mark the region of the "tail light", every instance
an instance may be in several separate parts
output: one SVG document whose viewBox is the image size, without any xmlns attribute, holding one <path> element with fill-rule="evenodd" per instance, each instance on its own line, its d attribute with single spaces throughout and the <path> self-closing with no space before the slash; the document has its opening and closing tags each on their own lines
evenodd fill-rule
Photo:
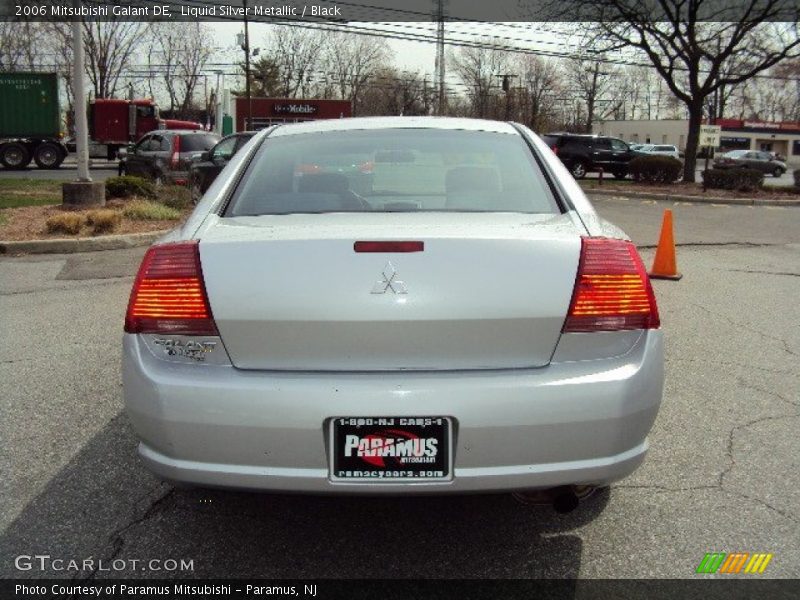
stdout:
<svg viewBox="0 0 800 600">
<path fill-rule="evenodd" d="M 176 170 L 178 169 L 180 160 L 180 155 L 181 139 L 179 135 L 174 135 L 172 142 L 172 152 L 170 161 L 170 165 L 171 169 Z"/>
<path fill-rule="evenodd" d="M 578 273 L 569 312 L 562 332 L 587 332 L 658 328 L 660 321 L 654 293 L 643 264 L 634 245 L 629 241 L 600 238 L 583 238 Z"/>
<path fill-rule="evenodd" d="M 556 156 L 558 156 L 558 149 L 557 145 L 553 145 L 551 149 Z"/>
<path fill-rule="evenodd" d="M 209 304 L 204 284 L 200 262 L 198 241 L 162 244 L 151 247 L 144 257 L 133 286 L 125 320 L 125 333 L 150 333 L 196 335 L 218 335 Z"/>
<path fill-rule="evenodd" d="M 359 172 L 366 174 L 372 173 L 374 169 L 374 161 L 366 161 L 359 164 L 358 167 Z"/>
</svg>

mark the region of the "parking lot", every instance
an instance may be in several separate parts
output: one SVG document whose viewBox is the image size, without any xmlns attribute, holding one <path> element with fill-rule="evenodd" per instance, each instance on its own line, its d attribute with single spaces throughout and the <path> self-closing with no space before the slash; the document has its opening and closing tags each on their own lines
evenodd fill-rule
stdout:
<svg viewBox="0 0 800 600">
<path fill-rule="evenodd" d="M 0 258 L 0 312 L 3 343 L 0 347 L 0 491 L 5 501 L 0 508 L 0 573 L 4 577 L 140 577 L 167 576 L 237 577 L 309 577 L 534 578 L 538 577 L 689 578 L 707 551 L 774 553 L 766 573 L 770 577 L 800 578 L 800 468 L 800 320 L 796 317 L 800 289 L 800 208 L 678 205 L 608 197 L 595 202 L 600 212 L 629 232 L 649 264 L 665 207 L 674 209 L 681 282 L 655 281 L 667 343 L 667 376 L 664 402 L 650 439 L 651 450 L 642 468 L 568 515 L 558 515 L 549 507 L 525 507 L 507 495 L 413 498 L 336 498 L 175 489 L 152 478 L 136 458 L 136 442 L 122 407 L 119 367 L 122 321 L 130 285 L 144 248 L 82 254 Z M 63 572 L 15 569 L 14 556 L 37 554 L 68 559 L 127 559 L 122 570 Z M 192 560 L 191 572 L 153 572 L 130 560 Z"/>
</svg>

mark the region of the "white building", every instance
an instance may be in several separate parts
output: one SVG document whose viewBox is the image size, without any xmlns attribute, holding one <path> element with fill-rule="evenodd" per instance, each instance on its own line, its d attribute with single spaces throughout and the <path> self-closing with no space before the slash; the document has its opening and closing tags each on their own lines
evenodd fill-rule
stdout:
<svg viewBox="0 0 800 600">
<path fill-rule="evenodd" d="M 722 127 L 720 147 L 716 150 L 750 149 L 775 152 L 785 157 L 788 165 L 795 168 L 800 167 L 800 123 L 786 122 L 764 122 L 730 119 L 719 119 L 715 122 Z M 688 127 L 688 120 L 608 120 L 595 123 L 592 132 L 619 138 L 629 143 L 675 144 L 680 150 L 685 150 Z"/>
</svg>

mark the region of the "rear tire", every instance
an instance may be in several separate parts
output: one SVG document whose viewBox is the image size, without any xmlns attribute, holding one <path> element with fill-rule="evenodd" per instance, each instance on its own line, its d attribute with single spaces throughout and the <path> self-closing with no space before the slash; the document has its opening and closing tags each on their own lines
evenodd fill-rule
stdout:
<svg viewBox="0 0 800 600">
<path fill-rule="evenodd" d="M 617 171 L 613 173 L 614 178 L 617 179 L 622 180 L 626 178 L 628 174 L 626 171 Z"/>
<path fill-rule="evenodd" d="M 570 169 L 570 172 L 575 179 L 582 179 L 586 176 L 587 170 L 587 166 L 585 162 L 581 161 L 576 161 Z"/>
<path fill-rule="evenodd" d="M 773 170 L 772 175 L 774 176 L 772 177 L 779 178 L 783 175 L 783 171 L 781 168 L 777 167 Z"/>
<path fill-rule="evenodd" d="M 24 169 L 30 163 L 31 159 L 30 154 L 25 146 L 15 142 L 3 145 L 0 149 L 0 163 L 6 168 L 12 170 L 17 170 Z"/>
<path fill-rule="evenodd" d="M 59 168 L 65 157 L 64 153 L 57 145 L 50 143 L 46 143 L 40 145 L 35 149 L 33 159 L 40 169 L 55 169 Z"/>
</svg>

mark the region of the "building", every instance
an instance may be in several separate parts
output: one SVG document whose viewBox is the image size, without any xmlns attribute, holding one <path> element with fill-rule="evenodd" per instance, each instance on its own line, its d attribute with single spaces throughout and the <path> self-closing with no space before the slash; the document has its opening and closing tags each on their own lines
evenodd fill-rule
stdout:
<svg viewBox="0 0 800 600">
<path fill-rule="evenodd" d="M 251 127 L 246 123 L 248 115 L 248 100 L 244 97 L 236 97 L 232 107 L 232 114 L 235 131 L 258 130 L 277 123 L 290 123 L 322 119 L 334 119 L 352 117 L 352 102 L 345 100 L 311 99 L 275 98 L 251 98 L 253 122 Z"/>
<path fill-rule="evenodd" d="M 748 149 L 774 152 L 783 156 L 790 167 L 800 168 L 800 122 L 769 122 L 729 119 L 717 119 L 716 124 L 721 126 L 720 146 L 717 150 L 725 151 L 737 149 Z M 592 132 L 619 138 L 629 143 L 675 144 L 680 150 L 685 150 L 688 127 L 688 120 L 609 120 L 596 122 Z"/>
</svg>

